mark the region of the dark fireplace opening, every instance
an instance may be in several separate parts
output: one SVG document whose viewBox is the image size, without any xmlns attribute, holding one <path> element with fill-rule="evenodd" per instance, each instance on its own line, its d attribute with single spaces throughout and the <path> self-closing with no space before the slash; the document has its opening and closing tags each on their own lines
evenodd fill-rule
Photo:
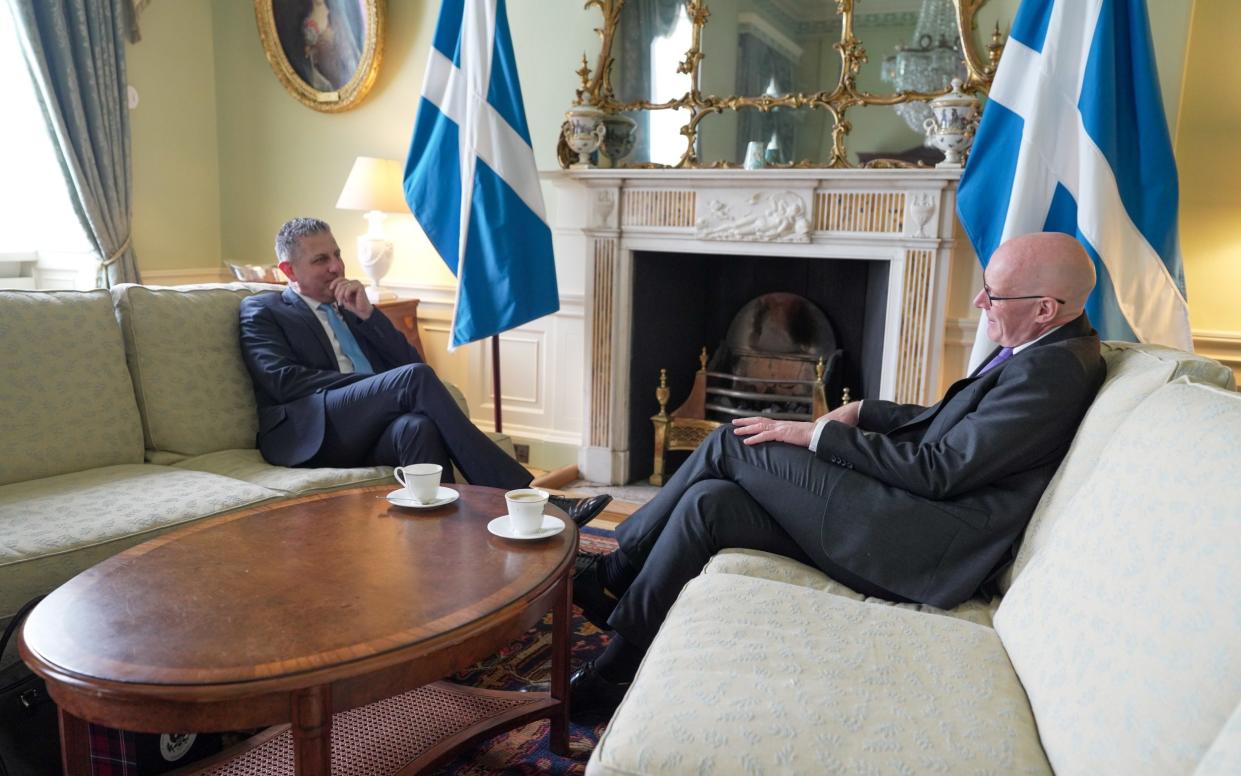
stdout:
<svg viewBox="0 0 1241 776">
<path fill-rule="evenodd" d="M 766 293 L 792 293 L 807 298 L 823 312 L 834 330 L 842 354 L 827 380 L 828 407 L 838 407 L 844 387 L 853 399 L 873 397 L 878 393 L 882 355 L 888 271 L 888 262 L 838 259 L 740 256 L 639 251 L 634 254 L 629 427 L 630 480 L 649 478 L 653 468 L 654 433 L 650 418 L 660 410 L 655 394 L 661 369 L 666 369 L 671 396 L 667 408 L 672 413 L 687 397 L 699 364 L 698 356 L 704 345 L 712 355 L 722 343 L 735 316 L 748 302 Z M 668 472 L 673 471 L 686 454 L 669 453 Z"/>
</svg>

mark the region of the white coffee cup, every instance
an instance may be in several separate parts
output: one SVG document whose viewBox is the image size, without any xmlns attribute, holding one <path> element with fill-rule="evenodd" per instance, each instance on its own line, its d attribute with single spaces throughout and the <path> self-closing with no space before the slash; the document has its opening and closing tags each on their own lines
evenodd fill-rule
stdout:
<svg viewBox="0 0 1241 776">
<path fill-rule="evenodd" d="M 439 464 L 424 463 L 395 468 L 394 474 L 398 482 L 405 487 L 406 496 L 424 504 L 436 500 L 443 467 Z"/>
<path fill-rule="evenodd" d="M 505 494 L 511 531 L 517 535 L 530 535 L 540 530 L 544 512 L 549 496 L 547 492 L 537 489 L 528 488 L 509 491 Z"/>
</svg>

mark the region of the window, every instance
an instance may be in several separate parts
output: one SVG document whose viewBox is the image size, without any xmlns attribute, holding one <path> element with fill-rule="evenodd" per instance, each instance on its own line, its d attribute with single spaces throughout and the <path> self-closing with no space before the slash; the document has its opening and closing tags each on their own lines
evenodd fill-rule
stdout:
<svg viewBox="0 0 1241 776">
<path fill-rule="evenodd" d="M 692 89 L 692 81 L 689 75 L 676 72 L 677 67 L 692 43 L 693 28 L 683 4 L 678 3 L 679 8 L 678 17 L 674 26 L 666 36 L 657 37 L 650 45 L 651 52 L 650 63 L 652 90 L 650 98 L 652 102 L 659 103 L 680 97 Z M 679 161 L 686 148 L 686 137 L 680 134 L 678 129 L 688 123 L 691 113 L 686 109 L 650 111 L 650 157 L 653 162 L 672 165 Z"/>
<path fill-rule="evenodd" d="M 0 287 L 79 287 L 93 285 L 96 260 L 92 247 L 77 219 L 26 65 L 8 3 L 0 2 L 0 72 L 11 74 L 5 117 L 0 123 L 0 168 L 3 172 L 0 188 Z"/>
</svg>

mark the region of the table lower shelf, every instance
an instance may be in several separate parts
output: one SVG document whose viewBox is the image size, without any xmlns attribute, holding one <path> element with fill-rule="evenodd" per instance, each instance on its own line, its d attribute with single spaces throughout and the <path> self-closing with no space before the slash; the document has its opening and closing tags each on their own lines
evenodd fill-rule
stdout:
<svg viewBox="0 0 1241 776">
<path fill-rule="evenodd" d="M 438 682 L 333 716 L 331 734 L 331 773 L 335 776 L 371 776 L 419 773 L 471 742 L 549 715 L 548 710 L 559 704 L 545 692 L 516 692 L 476 689 L 446 682 Z M 211 776 L 281 776 L 294 774 L 293 738 L 288 725 L 281 725 L 260 733 L 234 750 L 188 768 L 184 772 Z"/>
</svg>

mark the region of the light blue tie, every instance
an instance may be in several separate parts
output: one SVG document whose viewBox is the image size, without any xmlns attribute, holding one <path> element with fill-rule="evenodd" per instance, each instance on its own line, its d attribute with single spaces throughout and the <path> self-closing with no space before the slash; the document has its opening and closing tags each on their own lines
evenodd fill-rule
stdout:
<svg viewBox="0 0 1241 776">
<path fill-rule="evenodd" d="M 358 342 L 348 327 L 332 305 L 325 303 L 320 303 L 319 308 L 327 313 L 328 321 L 344 355 L 350 359 L 356 372 L 365 373 L 375 373 L 369 361 L 363 353 Z"/>
</svg>

